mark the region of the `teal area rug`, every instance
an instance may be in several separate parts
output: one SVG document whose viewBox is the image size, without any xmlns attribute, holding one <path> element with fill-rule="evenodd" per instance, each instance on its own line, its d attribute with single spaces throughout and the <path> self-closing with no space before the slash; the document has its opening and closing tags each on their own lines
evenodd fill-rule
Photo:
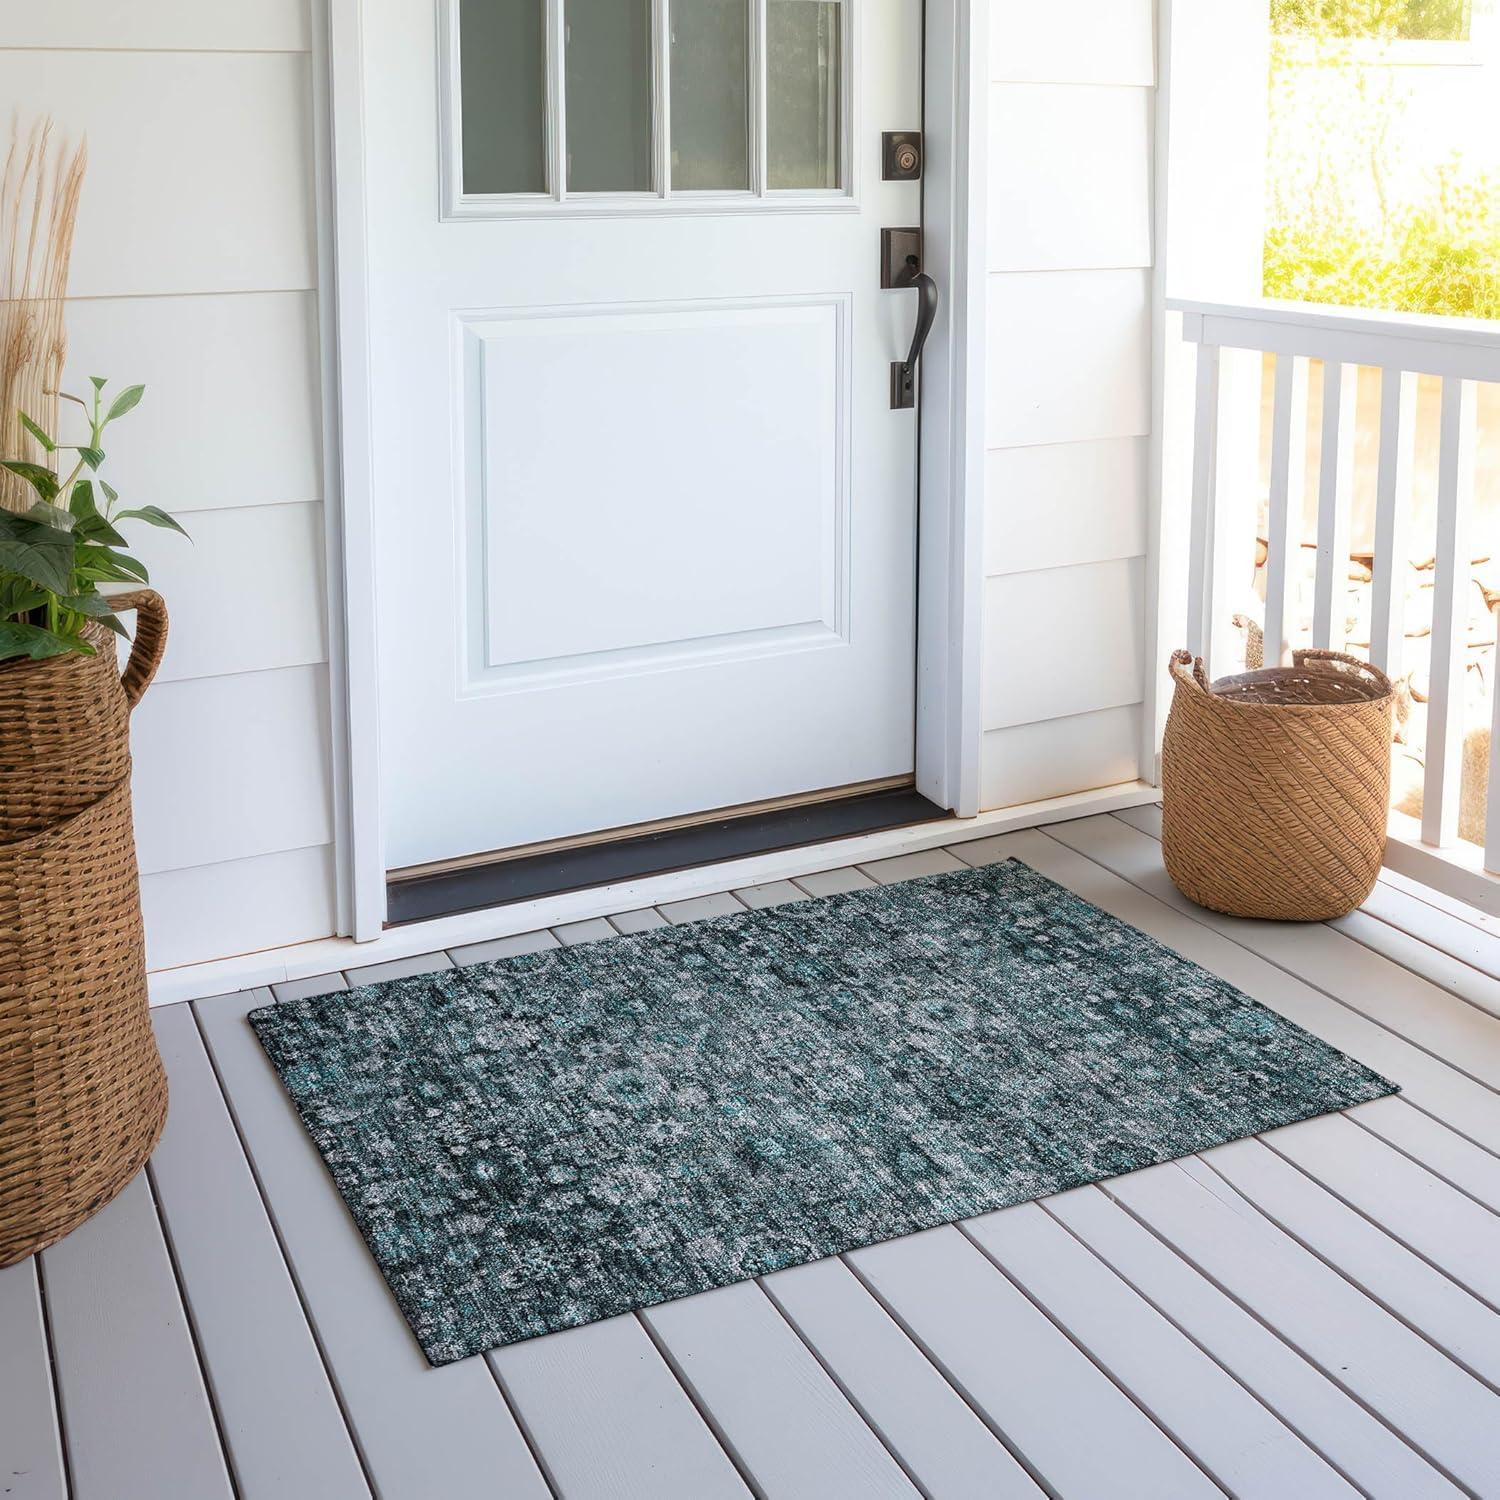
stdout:
<svg viewBox="0 0 1500 1500">
<path fill-rule="evenodd" d="M 379 985 L 254 1011 L 250 1019 L 427 1357 L 433 1365 L 1042 1196 L 1395 1092 L 1392 1084 L 1169 950 L 1015 861 Z"/>
</svg>

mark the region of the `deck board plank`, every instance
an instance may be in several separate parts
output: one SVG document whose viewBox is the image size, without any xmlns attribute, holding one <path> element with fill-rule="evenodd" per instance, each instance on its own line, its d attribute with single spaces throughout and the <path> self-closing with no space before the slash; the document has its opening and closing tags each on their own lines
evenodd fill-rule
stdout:
<svg viewBox="0 0 1500 1500">
<path fill-rule="evenodd" d="M 65 1500 L 67 1489 L 46 1332 L 35 1258 L 31 1257 L 0 1270 L 0 1494 L 11 1500 Z"/>
<path fill-rule="evenodd" d="M 1305 1500 L 1336 1496 L 1351 1500 L 1359 1493 L 1272 1413 L 1034 1202 L 967 1222 L 965 1231 L 1117 1381 L 1131 1392 L 1165 1431 L 1232 1495 L 1272 1499 L 1293 1494 Z"/>
<path fill-rule="evenodd" d="M 1327 924 L 1351 939 L 1412 971 L 1487 1014 L 1500 1018 L 1500 980 L 1447 953 L 1437 951 L 1420 940 L 1372 915 L 1367 907 Z"/>
<path fill-rule="evenodd" d="M 917 1493 L 903 1471 L 757 1284 L 749 1281 L 651 1308 L 639 1315 L 741 1469 L 770 1500 L 881 1500 L 881 1496 L 910 1498 Z"/>
<path fill-rule="evenodd" d="M 1500 980 L 1500 937 L 1480 924 L 1464 920 L 1382 880 L 1362 908 L 1368 915 L 1409 935 L 1429 949 L 1446 954 L 1496 980 Z"/>
<path fill-rule="evenodd" d="M 747 908 L 730 893 L 726 891 L 663 904 L 655 909 L 669 924 L 676 925 L 723 916 L 743 915 Z"/>
<path fill-rule="evenodd" d="M 869 1423 L 901 1457 L 907 1469 L 928 1494 L 955 1500 L 1038 1500 L 1043 1490 L 837 1256 L 765 1277 L 763 1287 Z"/>
<path fill-rule="evenodd" d="M 854 890 L 871 888 L 877 883 L 856 867 L 848 866 L 815 872 L 795 877 L 793 883 L 810 896 L 817 897 L 838 894 Z"/>
<path fill-rule="evenodd" d="M 229 1500 L 232 1490 L 223 1450 L 159 1220 L 144 1172 L 92 1219 L 41 1254 L 69 1468 L 75 1500 L 160 1500 L 164 1496 L 191 1496 L 195 1500 Z"/>
<path fill-rule="evenodd" d="M 1266 1143 L 1337 1197 L 1493 1308 L 1500 1308 L 1500 1218 L 1346 1119 L 1333 1116 L 1267 1135 Z"/>
<path fill-rule="evenodd" d="M 1203 1159 L 1262 1214 L 1409 1326 L 1418 1331 L 1479 1378 L 1500 1389 L 1500 1315 L 1338 1199 L 1260 1141 L 1236 1142 L 1206 1154 Z M 1303 1127 L 1275 1133 L 1282 1142 Z"/>
<path fill-rule="evenodd" d="M 294 1493 L 300 1488 L 331 1500 L 371 1494 L 289 1273 L 188 1006 L 176 1005 L 153 1011 L 156 1034 L 168 1071 L 172 1102 L 164 1135 L 151 1164 L 151 1174 L 243 1500 Z"/>
<path fill-rule="evenodd" d="M 1272 1410 L 1331 1465 L 1366 1492 L 1428 1500 L 1458 1496 L 1458 1490 L 1400 1438 L 1260 1320 L 1255 1317 L 1095 1185 L 1045 1199 L 1043 1209 L 1106 1261 L 1122 1278 Z"/>
<path fill-rule="evenodd" d="M 264 989 L 196 1003 L 201 1026 L 369 1472 L 382 1500 L 457 1500 L 547 1496 L 550 1491 L 486 1363 L 478 1357 L 434 1369 L 426 1362 L 245 1016 L 271 999 Z"/>
<path fill-rule="evenodd" d="M 749 1490 L 635 1316 L 625 1315 L 508 1346 L 487 1355 L 560 1494 L 581 1500 L 714 1500 L 748 1496 Z"/>
<path fill-rule="evenodd" d="M 1176 1164 L 1164 1164 L 1109 1181 L 1104 1190 L 1255 1315 L 1289 1341 L 1328 1376 L 1392 1426 L 1436 1466 L 1476 1494 L 1500 1493 L 1500 1398 L 1254 1210 L 1240 1206 L 1234 1193 L 1215 1194 Z"/>
<path fill-rule="evenodd" d="M 966 866 L 945 848 L 934 848 L 862 863 L 857 868 L 880 885 L 897 883 L 911 879 L 962 870 Z"/>
<path fill-rule="evenodd" d="M 1398 1097 L 1393 1100 L 1375 1101 L 1350 1112 L 1350 1118 L 1473 1199 L 1500 1214 L 1500 1159 Z"/>
<path fill-rule="evenodd" d="M 956 1228 L 944 1227 L 849 1253 L 845 1259 L 918 1344 L 1033 1473 L 1056 1493 L 1081 1496 L 1108 1495 L 1114 1500 L 1156 1500 L 1168 1494 L 1179 1500 L 1222 1493 L 1206 1474 Z"/>
</svg>

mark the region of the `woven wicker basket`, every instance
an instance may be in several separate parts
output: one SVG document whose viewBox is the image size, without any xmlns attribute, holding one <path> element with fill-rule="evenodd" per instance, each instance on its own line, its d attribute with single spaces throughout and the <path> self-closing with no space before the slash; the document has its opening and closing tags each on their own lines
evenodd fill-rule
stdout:
<svg viewBox="0 0 1500 1500">
<path fill-rule="evenodd" d="M 1180 650 L 1170 660 L 1175 689 L 1163 744 L 1163 842 L 1166 867 L 1176 886 L 1193 901 L 1210 909 L 1243 917 L 1314 921 L 1345 914 L 1366 900 L 1378 876 L 1384 851 L 1390 781 L 1392 685 L 1382 672 L 1352 657 L 1327 651 L 1297 651 L 1292 665 L 1207 682 L 1202 663 Z"/>
<path fill-rule="evenodd" d="M 153 676 L 165 645 L 166 613 L 159 595 L 145 589 L 116 599 L 115 608 L 137 610 L 136 640 L 123 680 L 117 669 L 112 635 L 94 626 L 95 657 L 76 655 L 0 666 L 0 1268 L 60 1239 L 107 1203 L 133 1178 L 154 1148 L 166 1116 L 166 1079 L 148 1017 L 144 949 L 130 802 L 128 716 Z"/>
</svg>

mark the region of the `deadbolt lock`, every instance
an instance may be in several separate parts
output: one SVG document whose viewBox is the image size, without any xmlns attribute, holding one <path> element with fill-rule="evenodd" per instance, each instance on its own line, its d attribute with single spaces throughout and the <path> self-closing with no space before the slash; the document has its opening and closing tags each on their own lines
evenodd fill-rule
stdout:
<svg viewBox="0 0 1500 1500">
<path fill-rule="evenodd" d="M 922 134 L 916 131 L 883 132 L 883 180 L 898 181 L 920 180 L 922 172 Z"/>
</svg>

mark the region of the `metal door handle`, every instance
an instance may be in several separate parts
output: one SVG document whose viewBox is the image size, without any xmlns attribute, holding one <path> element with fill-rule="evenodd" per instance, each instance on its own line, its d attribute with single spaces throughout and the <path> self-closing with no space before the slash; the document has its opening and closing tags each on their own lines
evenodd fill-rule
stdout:
<svg viewBox="0 0 1500 1500">
<path fill-rule="evenodd" d="M 905 409 L 915 406 L 915 381 L 917 365 L 937 314 L 939 299 L 938 287 L 932 276 L 919 270 L 915 256 L 908 256 L 905 271 L 894 279 L 893 287 L 915 287 L 918 292 L 918 309 L 912 344 L 906 360 L 891 363 L 891 409 Z"/>
</svg>

